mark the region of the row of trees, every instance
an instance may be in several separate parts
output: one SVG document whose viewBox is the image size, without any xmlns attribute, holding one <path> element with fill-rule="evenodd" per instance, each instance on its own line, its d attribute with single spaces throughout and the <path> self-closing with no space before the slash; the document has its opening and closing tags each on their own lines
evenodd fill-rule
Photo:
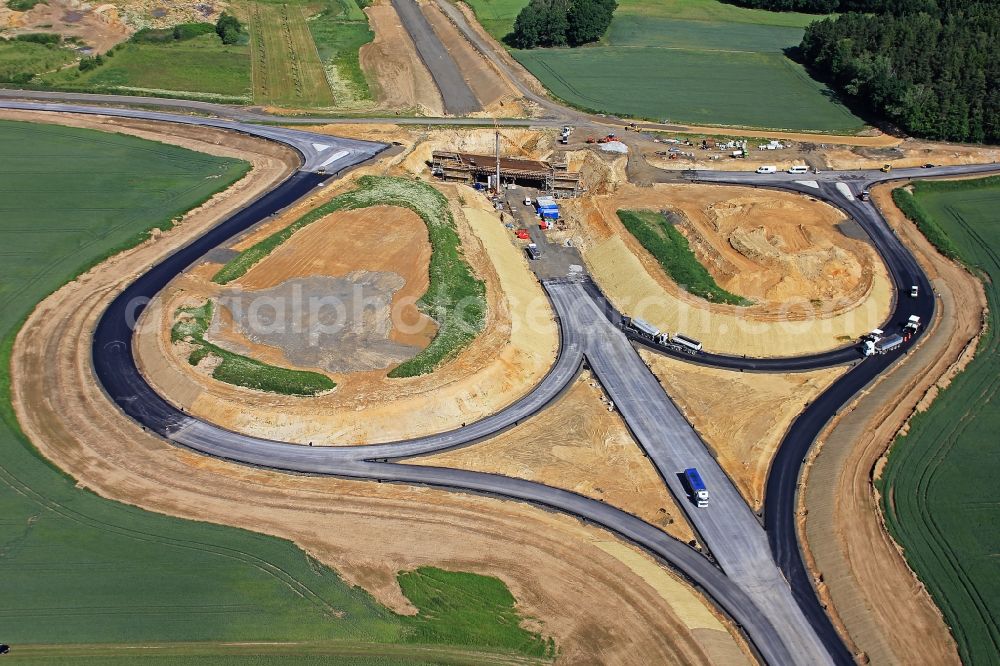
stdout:
<svg viewBox="0 0 1000 666">
<path fill-rule="evenodd" d="M 617 0 L 533 0 L 521 10 L 515 21 L 512 33 L 505 38 L 510 45 L 516 48 L 528 49 L 537 47 L 576 46 L 597 41 L 603 36 L 610 24 L 617 6 Z"/>
<path fill-rule="evenodd" d="M 1000 4 L 989 0 L 938 0 L 928 9 L 928 0 L 895 0 L 898 9 L 875 14 L 850 13 L 809 24 L 799 49 L 804 63 L 848 98 L 892 122 L 910 134 L 933 139 L 976 142 L 1000 142 Z"/>
</svg>

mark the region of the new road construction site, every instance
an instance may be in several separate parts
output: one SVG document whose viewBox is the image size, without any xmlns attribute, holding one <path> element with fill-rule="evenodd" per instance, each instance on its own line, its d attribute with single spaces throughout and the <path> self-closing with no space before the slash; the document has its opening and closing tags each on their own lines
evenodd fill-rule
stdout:
<svg viewBox="0 0 1000 666">
<path fill-rule="evenodd" d="M 982 283 L 932 244 L 894 202 L 918 180 L 948 181 L 1000 174 L 999 149 L 897 138 L 874 131 L 844 136 L 642 122 L 570 108 L 557 100 L 458 3 L 400 0 L 354 4 L 340 7 L 237 3 L 236 13 L 284 16 L 302 85 L 284 90 L 280 75 L 251 79 L 250 106 L 94 92 L 0 91 L 0 190 L 36 200 L 0 213 L 9 234 L 70 239 L 49 253 L 13 243 L 8 326 L 11 451 L 0 472 L 7 488 L 39 509 L 10 508 L 11 538 L 0 538 L 0 560 L 20 572 L 0 642 L 26 658 L 59 659 L 72 647 L 111 663 L 154 648 L 176 658 L 341 658 L 346 663 L 960 664 L 954 631 L 887 531 L 879 479 L 892 441 L 970 361 L 988 314 Z M 35 572 L 72 566 L 38 558 L 35 522 L 47 527 L 49 513 L 101 534 L 71 559 L 101 581 L 101 538 L 126 538 L 154 571 L 185 572 L 175 594 L 166 580 L 126 604 L 113 597 L 65 608 L 29 585 Z M 365 23 L 373 33 L 355 52 L 371 98 L 326 60 L 329 52 L 303 46 L 322 22 Z M 256 76 L 276 48 L 258 24 L 246 45 Z M 311 87 L 349 99 L 354 117 L 327 115 Z M 123 5 L 102 20 L 109 40 L 129 27 Z M 13 18 L 30 27 L 50 14 L 31 8 Z M 111 618 L 98 631 L 87 624 L 101 607 Z M 28 470 L 42 480 L 61 490 L 32 490 Z M 121 187 L 133 189 L 135 201 L 115 206 Z M 196 572 L 205 556 L 214 582 Z M 67 627 L 47 635 L 48 616 Z"/>
</svg>

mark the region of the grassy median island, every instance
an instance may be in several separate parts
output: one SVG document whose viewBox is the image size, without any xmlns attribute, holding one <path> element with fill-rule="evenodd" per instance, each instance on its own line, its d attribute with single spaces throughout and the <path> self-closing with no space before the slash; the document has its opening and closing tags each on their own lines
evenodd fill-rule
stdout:
<svg viewBox="0 0 1000 666">
<path fill-rule="evenodd" d="M 700 263 L 690 247 L 687 238 L 682 234 L 660 212 L 619 210 L 617 215 L 627 229 L 660 264 L 675 283 L 690 293 L 713 302 L 744 306 L 751 305 L 752 301 L 722 289 L 704 266 Z"/>
<path fill-rule="evenodd" d="M 218 359 L 218 364 L 212 369 L 212 377 L 220 381 L 260 391 L 290 395 L 315 395 L 335 388 L 336 384 L 327 376 L 316 372 L 288 369 L 270 365 L 224 349 L 207 341 L 205 337 L 213 316 L 213 302 L 209 299 L 202 306 L 179 309 L 176 314 L 177 320 L 171 330 L 172 342 L 184 341 L 193 347 L 188 359 L 191 365 L 197 365 L 207 358 Z"/>
<path fill-rule="evenodd" d="M 1000 584 L 996 554 L 1000 553 L 1000 487 L 996 479 L 1000 461 L 997 433 L 1000 429 L 1000 233 L 996 212 L 1000 207 L 1000 177 L 977 180 L 918 182 L 912 186 L 913 207 L 903 209 L 910 214 L 916 211 L 919 228 L 933 230 L 928 239 L 952 252 L 983 279 L 988 303 L 988 319 L 974 359 L 936 398 L 928 410 L 914 415 L 907 433 L 894 443 L 878 484 L 887 527 L 902 548 L 909 564 L 926 585 L 952 630 L 963 664 L 994 664 L 1000 651 Z"/>
<path fill-rule="evenodd" d="M 128 136 L 83 129 L 0 121 L 0 374 L 0 578 L 3 596 L 2 641 L 34 663 L 133 664 L 140 650 L 143 660 L 161 664 L 353 664 L 510 663 L 515 641 L 491 641 L 489 628 L 476 633 L 447 626 L 455 619 L 418 595 L 414 604 L 427 611 L 420 620 L 395 614 L 287 541 L 239 529 L 169 517 L 98 497 L 50 464 L 21 432 L 10 401 L 10 358 L 15 335 L 35 304 L 91 266 L 147 237 L 245 174 L 248 164 Z M 483 611 L 496 607 L 496 598 L 481 595 L 479 589 L 503 584 L 491 577 L 473 576 L 447 588 L 447 597 L 433 600 L 500 626 L 494 631 L 506 636 L 519 619 Z M 538 640 L 525 638 L 516 660 L 533 662 Z"/>
<path fill-rule="evenodd" d="M 300 229 L 334 212 L 380 206 L 395 206 L 407 208 L 419 215 L 427 227 L 432 251 L 429 268 L 429 287 L 418 303 L 419 309 L 437 322 L 439 328 L 433 340 L 425 349 L 390 372 L 389 377 L 410 377 L 428 373 L 444 360 L 452 357 L 473 340 L 484 328 L 486 312 L 485 284 L 476 278 L 462 255 L 461 242 L 446 198 L 432 186 L 415 180 L 395 177 L 364 176 L 358 180 L 358 187 L 334 198 L 245 250 L 221 268 L 212 279 L 219 284 L 226 284 L 242 276 Z"/>
</svg>

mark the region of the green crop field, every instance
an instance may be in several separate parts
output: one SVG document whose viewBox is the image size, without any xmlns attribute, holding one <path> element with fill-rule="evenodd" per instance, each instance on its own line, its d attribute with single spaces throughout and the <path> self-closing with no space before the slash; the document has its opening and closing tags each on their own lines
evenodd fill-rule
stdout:
<svg viewBox="0 0 1000 666">
<path fill-rule="evenodd" d="M 752 301 L 722 289 L 690 248 L 687 238 L 671 224 L 662 213 L 650 211 L 640 211 L 618 210 L 617 215 L 625 227 L 660 264 L 672 280 L 683 289 L 697 296 L 713 302 L 737 305 L 750 305 Z"/>
<path fill-rule="evenodd" d="M 556 96 L 575 106 L 591 111 L 663 121 L 810 131 L 851 132 L 859 130 L 865 123 L 834 99 L 828 87 L 811 79 L 802 67 L 785 56 L 784 51 L 800 43 L 804 26 L 816 16 L 745 9 L 712 0 L 622 0 L 605 38 L 598 44 L 579 48 L 512 50 L 513 55 Z M 519 9 L 528 3 L 523 0 L 471 0 L 472 5 L 486 28 L 499 39 L 509 32 Z"/>
<path fill-rule="evenodd" d="M 83 73 L 74 67 L 41 77 L 38 82 L 60 88 L 122 93 L 142 93 L 163 96 L 194 97 L 236 103 L 250 102 L 251 84 L 249 48 L 242 45 L 223 45 L 217 36 L 213 33 L 181 41 L 169 41 L 161 43 L 125 43 L 116 49 L 113 56 L 105 57 L 105 64 Z"/>
<path fill-rule="evenodd" d="M 989 310 L 988 328 L 973 360 L 936 399 L 928 411 L 915 415 L 907 435 L 899 438 L 894 444 L 878 485 L 882 494 L 882 506 L 890 532 L 904 548 L 907 561 L 926 585 L 945 617 L 956 640 L 964 664 L 1000 664 L 1000 508 L 1000 484 L 996 483 L 1000 462 L 998 435 L 1000 422 L 1000 226 L 996 213 L 1000 207 L 1000 177 L 977 181 L 915 183 L 914 198 L 921 211 L 938 226 L 965 263 L 984 277 Z"/>
<path fill-rule="evenodd" d="M 151 228 L 162 227 L 246 173 L 247 164 L 122 135 L 54 126 L 0 121 L 0 415 L 0 588 L 4 597 L 0 613 L 0 640 L 13 646 L 8 660 L 21 655 L 33 663 L 135 663 L 138 646 L 151 645 L 142 657 L 160 663 L 316 663 L 387 664 L 492 662 L 490 654 L 509 654 L 513 640 L 501 645 L 444 625 L 435 629 L 437 606 L 423 599 L 414 600 L 424 616 L 400 618 L 286 541 L 241 530 L 171 518 L 100 498 L 84 490 L 40 456 L 20 431 L 10 403 L 9 359 L 16 330 L 37 302 L 95 262 L 145 238 Z M 485 579 L 477 576 L 450 586 L 460 613 L 479 614 L 496 606 L 496 596 L 479 596 Z M 413 650 L 418 620 L 429 625 L 420 635 L 426 640 L 447 636 L 451 644 Z M 520 644 L 531 647 L 544 640 L 525 631 Z M 489 618 L 508 626 L 512 617 L 500 613 Z M 495 629 L 510 638 L 511 626 Z M 526 658 L 538 652 L 525 646 Z"/>
</svg>

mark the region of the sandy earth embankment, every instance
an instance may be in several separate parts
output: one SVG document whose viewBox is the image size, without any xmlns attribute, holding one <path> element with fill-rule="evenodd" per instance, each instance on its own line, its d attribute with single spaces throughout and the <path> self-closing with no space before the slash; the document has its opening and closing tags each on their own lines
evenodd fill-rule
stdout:
<svg viewBox="0 0 1000 666">
<path fill-rule="evenodd" d="M 843 366 L 799 373 L 745 373 L 706 367 L 680 361 L 643 350 L 641 355 L 682 412 L 711 450 L 750 506 L 757 512 L 762 508 L 766 481 L 772 460 L 790 426 L 805 407 L 848 370 Z"/>
<path fill-rule="evenodd" d="M 337 445 L 393 441 L 452 429 L 492 414 L 531 390 L 554 363 L 559 335 L 546 297 L 527 267 L 526 261 L 481 195 L 452 186 L 440 186 L 450 199 L 465 258 L 478 276 L 486 282 L 488 310 L 484 331 L 456 356 L 428 375 L 399 379 L 387 377 L 385 369 L 332 375 L 339 384 L 333 392 L 306 398 L 263 393 L 219 382 L 188 364 L 184 355 L 175 352 L 168 333 L 179 292 L 216 268 L 208 264 L 197 269 L 198 276 L 182 275 L 165 290 L 165 297 L 155 299 L 143 316 L 135 346 L 141 369 L 154 386 L 192 414 L 233 430 L 269 438 L 320 445 Z M 316 201 L 271 220 L 231 245 L 241 249 L 297 218 L 305 210 L 351 186 L 345 181 L 316 196 Z M 285 244 L 292 253 L 295 244 L 312 237 L 295 234 Z M 336 238 L 329 238 L 329 252 L 337 252 Z M 366 252 L 379 253 L 380 247 L 375 241 Z M 266 259 L 259 266 L 266 269 Z"/>
<path fill-rule="evenodd" d="M 256 194 L 285 172 L 281 157 L 266 154 L 273 146 L 246 139 L 239 156 L 274 163 L 269 177 L 262 168 L 239 185 L 240 196 L 227 195 L 214 199 L 157 240 L 117 256 L 59 290 L 34 310 L 17 339 L 12 357 L 13 401 L 21 426 L 41 452 L 85 486 L 106 497 L 176 516 L 237 526 L 290 539 L 353 582 L 369 589 L 382 601 L 403 612 L 411 611 L 394 580 L 396 571 L 426 564 L 499 576 L 510 586 L 524 614 L 538 619 L 542 630 L 556 639 L 562 663 L 740 663 L 747 660 L 715 614 L 689 589 L 643 554 L 603 532 L 566 517 L 517 503 L 420 488 L 280 474 L 218 461 L 170 445 L 144 431 L 114 408 L 92 377 L 90 332 L 109 301 L 138 273 L 218 220 L 221 215 Z M 235 151 L 214 145 L 217 137 L 204 141 L 177 139 L 207 152 L 231 154 Z"/>
<path fill-rule="evenodd" d="M 482 443 L 460 449 L 414 459 L 413 463 L 497 473 L 540 482 L 603 501 L 629 512 L 660 528 L 681 541 L 690 542 L 695 536 L 683 513 L 639 445 L 632 437 L 620 415 L 610 409 L 610 402 L 590 372 L 586 370 L 558 402 L 520 426 Z"/>
<path fill-rule="evenodd" d="M 914 410 L 925 409 L 934 395 L 971 357 L 986 302 L 981 283 L 959 266 L 941 256 L 898 210 L 890 197 L 895 184 L 873 189 L 873 199 L 928 274 L 939 297 L 939 315 L 933 328 L 899 366 L 873 384 L 823 433 L 807 468 L 806 485 L 802 498 L 807 514 L 801 530 L 812 570 L 823 579 L 819 591 L 834 607 L 841 627 L 872 663 L 911 663 L 960 664 L 957 649 L 937 607 L 883 527 L 872 479 L 889 445 Z"/>
<path fill-rule="evenodd" d="M 893 291 L 883 264 L 871 246 L 840 231 L 845 219 L 835 208 L 799 195 L 700 185 L 659 185 L 649 188 L 622 186 L 615 193 L 569 204 L 570 232 L 600 287 L 621 312 L 645 319 L 664 330 L 683 333 L 702 341 L 708 351 L 760 357 L 801 355 L 843 346 L 885 321 L 891 310 Z M 617 209 L 671 210 L 684 218 L 680 226 L 699 259 L 720 285 L 754 301 L 752 306 L 740 307 L 709 303 L 681 289 L 617 219 Z"/>
</svg>

